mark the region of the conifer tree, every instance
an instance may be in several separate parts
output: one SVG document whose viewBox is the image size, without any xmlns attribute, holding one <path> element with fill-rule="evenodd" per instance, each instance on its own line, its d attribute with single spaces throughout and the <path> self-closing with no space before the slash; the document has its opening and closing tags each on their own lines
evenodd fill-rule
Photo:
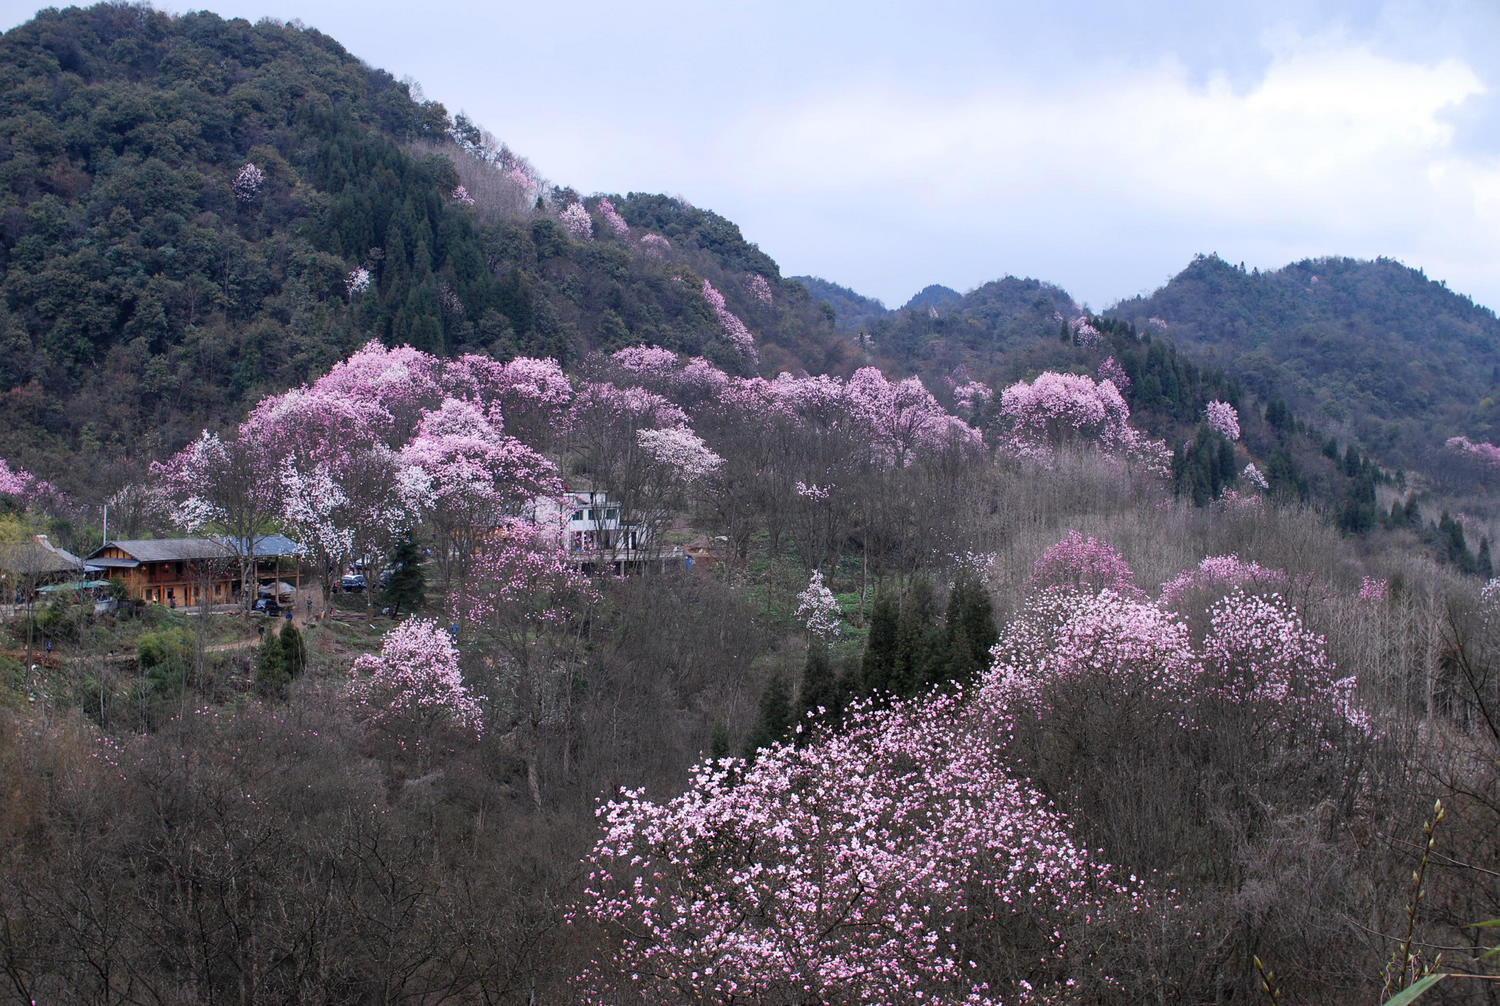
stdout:
<svg viewBox="0 0 1500 1006">
<path fill-rule="evenodd" d="M 256 658 L 255 680 L 257 687 L 264 696 L 285 697 L 287 687 L 291 680 L 291 674 L 288 667 L 285 652 L 278 634 L 273 631 L 266 631 L 263 636 Z"/>
<path fill-rule="evenodd" d="M 936 624 L 933 591 L 929 580 L 918 579 L 902 602 L 898 621 L 896 655 L 894 671 L 894 690 L 901 696 L 912 696 L 924 691 L 927 686 L 942 680 L 946 654 L 941 633 Z"/>
<path fill-rule="evenodd" d="M 836 716 L 839 710 L 838 686 L 832 668 L 826 644 L 821 640 L 814 638 L 809 648 L 796 703 L 798 722 L 805 722 L 808 716 L 822 709 L 827 716 Z"/>
<path fill-rule="evenodd" d="M 784 675 L 779 668 L 772 673 L 761 695 L 757 721 L 745 739 L 743 752 L 747 761 L 753 762 L 759 749 L 769 746 L 784 737 L 792 719 L 792 703 L 790 691 Z"/>
<path fill-rule="evenodd" d="M 974 679 L 990 663 L 990 651 L 998 638 L 989 595 L 978 575 L 973 570 L 965 569 L 958 574 L 951 592 L 945 620 L 946 654 L 945 676 L 950 680 L 965 683 Z"/>
<path fill-rule="evenodd" d="M 382 596 L 383 601 L 389 606 L 393 617 L 403 610 L 411 611 L 421 606 L 425 601 L 425 575 L 421 567 L 422 553 L 411 536 L 407 535 L 397 545 L 390 558 L 390 575 Z"/>
<path fill-rule="evenodd" d="M 895 690 L 896 655 L 898 636 L 899 608 L 896 599 L 883 593 L 875 600 L 870 619 L 870 628 L 860 674 L 860 690 L 866 694 L 888 693 Z"/>
<path fill-rule="evenodd" d="M 307 665 L 307 648 L 304 638 L 291 620 L 285 622 L 279 634 L 279 641 L 284 667 L 289 678 L 299 677 L 305 670 Z"/>
</svg>

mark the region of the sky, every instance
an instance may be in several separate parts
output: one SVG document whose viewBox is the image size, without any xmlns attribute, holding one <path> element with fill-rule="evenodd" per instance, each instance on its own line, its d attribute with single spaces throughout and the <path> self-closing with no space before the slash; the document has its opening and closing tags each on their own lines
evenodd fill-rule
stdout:
<svg viewBox="0 0 1500 1006">
<path fill-rule="evenodd" d="M 790 275 L 815 274 L 897 307 L 932 282 L 964 292 L 1008 274 L 1054 282 L 1095 311 L 1159 288 L 1201 252 L 1265 270 L 1312 256 L 1392 257 L 1495 309 L 1500 300 L 1500 3 L 1390 2 L 1013 2 L 1009 0 L 657 2 L 458 3 L 451 0 L 210 0 L 207 8 L 225 17 L 296 19 L 333 37 L 359 59 L 418 85 L 424 97 L 463 114 L 530 161 L 546 180 L 585 193 L 664 192 L 729 218 Z M 29 20 L 36 3 L 0 0 L 0 27 Z M 179 12 L 201 5 L 161 0 L 156 9 Z"/>
</svg>

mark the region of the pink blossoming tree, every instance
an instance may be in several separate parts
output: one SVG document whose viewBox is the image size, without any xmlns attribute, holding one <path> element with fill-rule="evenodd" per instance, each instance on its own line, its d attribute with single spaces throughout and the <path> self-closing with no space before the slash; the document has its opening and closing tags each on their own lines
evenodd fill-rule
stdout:
<svg viewBox="0 0 1500 1006">
<path fill-rule="evenodd" d="M 1221 435 L 1232 442 L 1240 438 L 1240 429 L 1237 412 L 1231 404 L 1215 400 L 1206 404 L 1204 415 L 1204 421 L 1210 430 Z"/>
<path fill-rule="evenodd" d="M 368 722 L 380 733 L 392 739 L 401 751 L 414 751 L 423 759 L 431 748 L 447 740 L 474 742 L 482 733 L 480 702 L 464 682 L 452 637 L 432 620 L 408 619 L 383 636 L 380 654 L 364 654 L 355 659 L 349 674 L 349 692 L 363 710 Z"/>
<path fill-rule="evenodd" d="M 751 768 L 734 761 L 700 766 L 683 796 L 661 803 L 629 789 L 600 810 L 606 831 L 589 857 L 587 886 L 574 920 L 600 930 L 606 949 L 576 981 L 581 1003 L 651 1002 L 990 1003 L 1021 1001 L 1062 985 L 1087 954 L 1071 940 L 1075 927 L 1123 895 L 1104 864 L 1073 840 L 1068 825 L 1041 796 L 1005 772 L 990 731 L 953 696 L 876 710 L 858 707 L 837 733 L 818 733 L 804 748 L 781 744 L 762 750 Z"/>
</svg>

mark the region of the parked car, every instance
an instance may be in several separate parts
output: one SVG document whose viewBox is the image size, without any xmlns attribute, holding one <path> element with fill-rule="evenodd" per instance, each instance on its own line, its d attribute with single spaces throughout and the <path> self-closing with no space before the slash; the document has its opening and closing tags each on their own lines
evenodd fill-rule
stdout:
<svg viewBox="0 0 1500 1006">
<path fill-rule="evenodd" d="M 367 585 L 364 575 L 360 573 L 350 573 L 342 576 L 339 582 L 341 589 L 347 592 L 361 592 L 365 590 Z"/>
<path fill-rule="evenodd" d="M 275 616 L 279 614 L 281 609 L 277 601 L 270 598 L 258 598 L 254 603 L 253 610 L 270 616 Z"/>
</svg>

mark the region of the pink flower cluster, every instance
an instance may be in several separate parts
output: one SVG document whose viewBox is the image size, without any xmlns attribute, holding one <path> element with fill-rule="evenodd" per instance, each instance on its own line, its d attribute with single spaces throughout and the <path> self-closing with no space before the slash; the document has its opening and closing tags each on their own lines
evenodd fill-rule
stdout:
<svg viewBox="0 0 1500 1006">
<path fill-rule="evenodd" d="M 624 238 L 628 236 L 630 230 L 629 226 L 608 198 L 602 197 L 598 200 L 597 209 L 607 226 L 617 237 Z"/>
<path fill-rule="evenodd" d="M 1476 460 L 1487 466 L 1500 466 L 1500 447 L 1488 442 L 1475 443 L 1462 436 L 1458 436 L 1447 439 L 1444 447 Z"/>
<path fill-rule="evenodd" d="M 383 636 L 380 655 L 364 654 L 355 659 L 350 671 L 350 694 L 366 708 L 372 725 L 396 735 L 404 747 L 417 746 L 429 740 L 437 730 L 450 731 L 475 741 L 483 732 L 479 702 L 463 681 L 452 637 L 432 620 L 408 619 Z"/>
<path fill-rule="evenodd" d="M 1034 589 L 1063 588 L 1091 593 L 1108 590 L 1122 597 L 1140 599 L 1145 596 L 1136 584 L 1134 573 L 1119 553 L 1108 543 L 1090 536 L 1085 539 L 1080 532 L 1073 530 L 1063 539 L 1048 548 L 1036 561 L 1028 583 Z"/>
<path fill-rule="evenodd" d="M 674 473 L 677 479 L 689 484 L 699 482 L 710 477 L 722 467 L 725 459 L 706 447 L 702 439 L 685 427 L 669 427 L 661 429 L 642 429 L 637 431 L 636 438 L 643 453 L 653 462 Z"/>
<path fill-rule="evenodd" d="M 1101 383 L 1107 381 L 1113 384 L 1122 394 L 1130 389 L 1131 383 L 1129 376 L 1113 356 L 1108 356 L 1100 365 L 1097 371 L 1097 378 Z"/>
<path fill-rule="evenodd" d="M 1210 430 L 1223 436 L 1232 442 L 1240 438 L 1240 429 L 1237 412 L 1231 404 L 1215 400 L 1207 403 L 1204 414 L 1204 421 Z"/>
<path fill-rule="evenodd" d="M 1101 911 L 1105 900 L 1123 897 L 1107 866 L 1073 840 L 1068 825 L 1039 794 L 1006 773 L 989 726 L 952 696 L 881 709 L 855 708 L 837 733 L 818 734 L 805 746 L 778 745 L 762 750 L 751 768 L 733 760 L 698 767 L 686 793 L 663 804 L 629 789 L 601 809 L 605 832 L 590 854 L 584 896 L 571 921 L 601 929 L 608 948 L 575 982 L 582 1003 L 665 1002 L 967 1003 L 971 1006 L 1025 1000 L 1031 983 L 1063 982 L 1064 930 Z M 1026 932 L 1036 953 L 1021 975 L 1004 968 L 1006 932 Z M 966 948 L 979 933 L 996 940 L 974 961 Z"/>
<path fill-rule="evenodd" d="M 34 476 L 22 468 L 11 469 L 4 459 L 0 459 L 0 494 L 12 495 L 20 497 L 29 494 L 36 480 Z"/>
<path fill-rule="evenodd" d="M 565 230 L 574 240 L 587 241 L 593 241 L 592 224 L 592 219 L 581 203 L 575 202 L 565 207 L 559 215 L 559 220 Z"/>
<path fill-rule="evenodd" d="M 1004 390 L 1001 399 L 1001 418 L 1005 425 L 1003 444 L 1018 456 L 1049 463 L 1059 451 L 1071 447 L 1093 446 L 1108 456 L 1122 456 L 1156 474 L 1167 474 L 1171 453 L 1162 442 L 1148 440 L 1128 425 L 1129 409 L 1115 384 L 1108 381 L 1096 382 L 1086 376 L 1047 371 L 1031 382 L 1018 382 Z"/>
<path fill-rule="evenodd" d="M 662 258 L 671 247 L 670 241 L 658 233 L 646 233 L 640 238 L 638 243 L 643 253 L 652 258 Z"/>
<path fill-rule="evenodd" d="M 702 295 L 714 310 L 719 319 L 723 335 L 740 353 L 743 357 L 753 364 L 759 359 L 753 336 L 748 329 L 738 317 L 727 309 L 723 295 L 713 287 L 709 280 L 704 279 L 702 285 Z"/>
<path fill-rule="evenodd" d="M 746 280 L 746 286 L 752 298 L 765 305 L 771 305 L 773 301 L 773 293 L 770 283 L 764 276 L 757 274 L 750 274 Z"/>
<path fill-rule="evenodd" d="M 1083 348 L 1091 348 L 1102 341 L 1103 335 L 1092 323 L 1087 315 L 1081 315 L 1072 320 L 1069 326 L 1076 344 Z"/>
<path fill-rule="evenodd" d="M 967 411 L 971 411 L 990 401 L 993 397 L 993 389 L 981 382 L 973 380 L 969 380 L 955 386 L 953 393 L 956 404 L 961 408 Z"/>
<path fill-rule="evenodd" d="M 1235 554 L 1203 558 L 1196 568 L 1184 571 L 1161 587 L 1160 603 L 1163 607 L 1174 608 L 1191 593 L 1205 590 L 1220 593 L 1232 588 L 1257 589 L 1284 589 L 1290 581 L 1284 570 L 1266 568 L 1255 562 L 1244 562 Z"/>
<path fill-rule="evenodd" d="M 475 205 L 475 201 L 465 186 L 459 185 L 453 189 L 450 195 L 453 200 L 463 205 L 471 207 Z"/>
<path fill-rule="evenodd" d="M 1364 576 L 1361 585 L 1358 596 L 1361 601 L 1382 602 L 1387 599 L 1389 583 L 1387 579 Z"/>
</svg>

